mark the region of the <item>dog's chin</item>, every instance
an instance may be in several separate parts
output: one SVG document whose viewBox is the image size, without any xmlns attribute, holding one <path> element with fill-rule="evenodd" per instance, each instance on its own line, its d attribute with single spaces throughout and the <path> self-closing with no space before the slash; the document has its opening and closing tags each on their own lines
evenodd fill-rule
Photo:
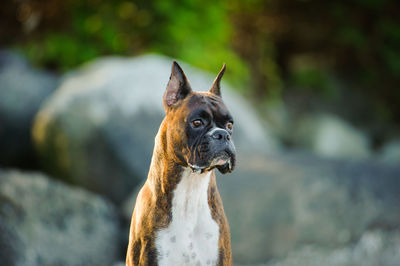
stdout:
<svg viewBox="0 0 400 266">
<path fill-rule="evenodd" d="M 225 163 L 227 164 L 216 166 L 216 167 L 219 171 L 220 173 L 225 174 L 229 173 L 233 171 L 233 169 L 231 165 L 231 163 Z"/>
<path fill-rule="evenodd" d="M 226 150 L 218 156 L 217 155 L 215 159 L 213 159 L 214 167 L 218 169 L 220 173 L 224 174 L 232 172 L 234 169 L 235 168 L 236 160 L 235 152 L 231 150 Z"/>
<path fill-rule="evenodd" d="M 193 164 L 189 164 L 193 172 L 197 172 L 202 173 L 209 171 L 210 171 L 216 168 L 223 174 L 229 173 L 232 172 L 235 166 L 235 159 L 233 155 L 228 154 L 224 152 L 224 153 L 221 154 L 208 161 L 208 163 L 200 163 L 192 165 Z"/>
</svg>

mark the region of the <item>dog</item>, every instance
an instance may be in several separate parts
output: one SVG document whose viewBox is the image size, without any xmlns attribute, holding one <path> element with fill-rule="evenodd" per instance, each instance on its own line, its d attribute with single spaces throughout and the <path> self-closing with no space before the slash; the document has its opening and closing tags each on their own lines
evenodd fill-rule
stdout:
<svg viewBox="0 0 400 266">
<path fill-rule="evenodd" d="M 163 99 L 163 104 L 166 115 L 155 138 L 155 145 L 147 180 L 138 194 L 131 221 L 129 240 L 125 265 L 232 265 L 232 261 L 229 226 L 215 180 L 215 168 L 224 174 L 234 171 L 236 152 L 232 137 L 234 120 L 221 97 L 220 82 L 225 70 L 225 63 L 217 76 L 208 92 L 197 92 L 193 91 L 185 74 L 177 62 L 173 60 L 171 75 Z"/>
</svg>

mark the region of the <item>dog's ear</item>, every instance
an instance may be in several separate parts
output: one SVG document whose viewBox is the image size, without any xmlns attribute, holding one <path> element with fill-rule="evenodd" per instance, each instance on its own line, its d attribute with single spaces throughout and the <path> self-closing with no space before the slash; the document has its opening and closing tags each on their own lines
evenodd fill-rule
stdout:
<svg viewBox="0 0 400 266">
<path fill-rule="evenodd" d="M 226 68 L 226 64 L 224 63 L 222 68 L 214 81 L 209 91 L 209 92 L 219 96 L 221 96 L 220 87 L 220 82 L 224 73 Z"/>
<path fill-rule="evenodd" d="M 174 62 L 173 60 L 171 75 L 163 98 L 164 108 L 166 112 L 171 108 L 174 104 L 183 99 L 192 91 L 189 83 L 182 69 L 175 60 Z"/>
</svg>

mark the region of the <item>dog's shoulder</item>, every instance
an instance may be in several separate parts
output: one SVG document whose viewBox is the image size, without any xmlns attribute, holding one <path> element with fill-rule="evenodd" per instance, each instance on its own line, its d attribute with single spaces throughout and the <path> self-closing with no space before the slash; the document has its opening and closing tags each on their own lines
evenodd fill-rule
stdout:
<svg viewBox="0 0 400 266">
<path fill-rule="evenodd" d="M 157 257 L 154 240 L 155 214 L 154 215 L 155 203 L 153 193 L 148 185 L 146 183 L 139 192 L 137 197 L 134 211 L 133 211 L 130 228 L 129 243 L 126 261 L 126 265 L 132 266 L 135 265 L 155 265 Z"/>
</svg>

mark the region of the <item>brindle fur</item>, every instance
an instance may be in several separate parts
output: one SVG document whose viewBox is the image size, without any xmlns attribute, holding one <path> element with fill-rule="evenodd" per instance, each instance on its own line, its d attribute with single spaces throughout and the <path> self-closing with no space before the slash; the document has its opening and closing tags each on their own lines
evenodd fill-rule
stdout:
<svg viewBox="0 0 400 266">
<path fill-rule="evenodd" d="M 126 265 L 157 265 L 157 252 L 155 244 L 155 237 L 158 230 L 168 227 L 172 219 L 172 212 L 171 214 L 173 192 L 180 180 L 184 167 L 189 167 L 188 162 L 190 155 L 187 145 L 185 145 L 188 141 L 185 131 L 186 117 L 200 104 L 206 104 L 211 108 L 213 112 L 224 113 L 222 109 L 227 110 L 220 97 L 212 93 L 198 92 L 193 92 L 191 90 L 185 98 L 179 101 L 177 105 L 166 110 L 167 115 L 162 122 L 158 133 L 156 137 L 152 160 L 148 177 L 137 198 L 131 221 L 129 241 L 126 260 Z M 218 224 L 220 233 L 218 245 L 219 249 L 218 265 L 232 265 L 232 261 L 229 226 L 223 208 L 222 202 L 216 184 L 214 170 L 213 168 L 208 189 L 208 202 L 211 212 L 212 217 Z M 168 125 L 173 125 L 173 128 L 169 128 Z"/>
</svg>

